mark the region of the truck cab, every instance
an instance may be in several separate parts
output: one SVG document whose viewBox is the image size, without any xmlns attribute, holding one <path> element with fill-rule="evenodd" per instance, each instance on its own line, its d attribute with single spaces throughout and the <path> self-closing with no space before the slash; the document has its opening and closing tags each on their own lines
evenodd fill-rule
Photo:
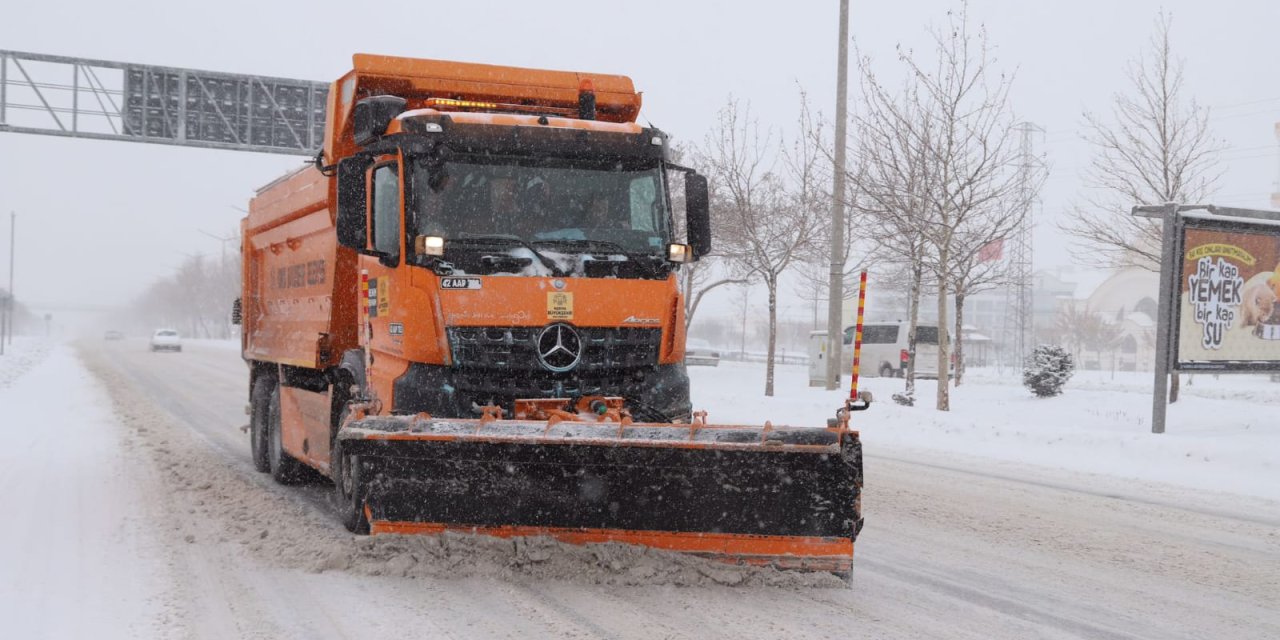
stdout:
<svg viewBox="0 0 1280 640">
<path fill-rule="evenodd" d="M 339 239 L 359 254 L 368 299 L 368 347 L 378 361 L 371 382 L 394 412 L 469 417 L 482 405 L 510 407 L 516 398 L 565 398 L 602 395 L 627 397 L 633 414 L 660 421 L 688 421 L 690 410 L 683 361 L 683 308 L 674 273 L 695 249 L 675 239 L 667 176 L 667 137 L 656 129 L 564 117 L 455 111 L 458 101 L 427 101 L 424 108 L 404 111 L 391 118 L 381 136 L 368 135 L 370 151 L 338 162 Z"/>
</svg>

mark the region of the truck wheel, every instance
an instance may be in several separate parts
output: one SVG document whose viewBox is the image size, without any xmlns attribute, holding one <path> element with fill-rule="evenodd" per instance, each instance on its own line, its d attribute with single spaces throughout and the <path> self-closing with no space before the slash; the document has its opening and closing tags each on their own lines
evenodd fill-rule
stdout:
<svg viewBox="0 0 1280 640">
<path fill-rule="evenodd" d="M 275 481 L 281 484 L 292 484 L 299 479 L 300 464 L 283 449 L 281 429 L 280 390 L 277 384 L 272 390 L 270 397 L 267 423 L 268 433 L 268 456 L 271 475 Z"/>
<path fill-rule="evenodd" d="M 365 489 L 359 457 L 343 453 L 340 440 L 334 451 L 332 469 L 335 488 L 335 496 L 343 525 L 349 532 L 364 535 L 370 532 L 370 524 L 365 512 Z"/>
<path fill-rule="evenodd" d="M 269 452 L 267 423 L 269 418 L 271 395 L 274 386 L 270 378 L 264 375 L 258 377 L 254 384 L 250 399 L 251 410 L 250 423 L 250 435 L 251 457 L 255 470 L 265 473 L 271 470 L 268 454 Z"/>
<path fill-rule="evenodd" d="M 881 365 L 879 372 L 879 377 L 890 378 L 895 377 L 895 370 L 888 364 L 886 363 Z"/>
</svg>

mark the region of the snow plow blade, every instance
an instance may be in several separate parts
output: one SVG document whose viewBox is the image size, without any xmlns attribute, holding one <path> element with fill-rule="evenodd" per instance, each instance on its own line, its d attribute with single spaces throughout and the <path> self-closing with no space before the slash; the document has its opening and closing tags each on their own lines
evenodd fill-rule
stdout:
<svg viewBox="0 0 1280 640">
<path fill-rule="evenodd" d="M 621 410 L 621 398 L 580 399 L 577 413 L 554 408 L 569 406 L 570 400 L 517 401 L 516 419 L 503 419 L 496 407 L 487 407 L 483 419 L 438 419 L 421 416 L 371 417 L 349 421 L 339 433 L 343 452 L 357 457 L 370 533 L 431 534 L 452 530 L 505 537 L 543 535 L 570 543 L 621 542 L 707 556 L 730 562 L 843 573 L 851 570 L 854 541 L 861 529 L 862 450 L 857 432 L 847 429 L 847 410 L 827 428 L 758 427 L 705 424 L 705 414 L 696 415 L 692 424 L 634 423 Z"/>
</svg>

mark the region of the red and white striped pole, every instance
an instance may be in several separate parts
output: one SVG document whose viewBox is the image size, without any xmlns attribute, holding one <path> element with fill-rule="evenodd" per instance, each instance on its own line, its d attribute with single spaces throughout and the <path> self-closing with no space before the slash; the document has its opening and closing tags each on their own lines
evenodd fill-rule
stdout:
<svg viewBox="0 0 1280 640">
<path fill-rule="evenodd" d="M 856 323 L 853 348 L 852 369 L 852 379 L 849 400 L 858 400 L 858 382 L 860 366 L 860 353 L 862 344 L 866 289 L 867 285 L 867 271 L 861 271 L 860 278 Z"/>
</svg>

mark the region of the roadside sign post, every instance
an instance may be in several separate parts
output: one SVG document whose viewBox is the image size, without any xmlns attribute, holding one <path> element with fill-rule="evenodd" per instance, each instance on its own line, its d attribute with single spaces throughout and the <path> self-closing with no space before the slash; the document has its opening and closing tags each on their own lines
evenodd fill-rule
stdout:
<svg viewBox="0 0 1280 640">
<path fill-rule="evenodd" d="M 1162 219 L 1160 279 L 1156 329 L 1151 431 L 1155 434 L 1165 433 L 1170 374 L 1182 372 L 1245 373 L 1280 372 L 1280 211 L 1251 210 L 1205 205 L 1180 205 L 1172 202 L 1161 205 L 1135 206 L 1132 215 Z"/>
<path fill-rule="evenodd" d="M 1175 227 L 1179 211 L 1177 203 L 1167 203 L 1161 207 L 1158 215 L 1162 216 L 1162 261 L 1159 284 L 1158 301 L 1158 317 L 1156 332 L 1156 350 L 1154 368 L 1154 385 L 1152 419 L 1152 433 L 1164 433 L 1168 401 L 1169 374 L 1173 347 L 1172 335 L 1173 299 L 1177 296 L 1173 289 L 1176 285 L 1174 272 L 1179 258 L 1175 251 L 1176 237 Z M 1136 207 L 1133 213 L 1142 215 Z"/>
</svg>

